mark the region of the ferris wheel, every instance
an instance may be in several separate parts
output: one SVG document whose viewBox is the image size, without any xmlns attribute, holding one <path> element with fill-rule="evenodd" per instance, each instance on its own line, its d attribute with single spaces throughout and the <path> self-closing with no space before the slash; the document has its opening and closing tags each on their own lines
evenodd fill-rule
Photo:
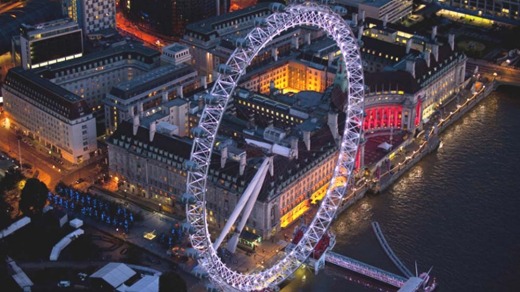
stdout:
<svg viewBox="0 0 520 292">
<path fill-rule="evenodd" d="M 294 4 L 287 6 L 273 2 L 270 7 L 273 13 L 267 17 L 255 20 L 255 27 L 243 38 L 236 41 L 236 49 L 225 64 L 218 66 L 218 76 L 210 92 L 203 97 L 206 105 L 202 113 L 198 126 L 191 130 L 194 137 L 190 160 L 184 162 L 187 173 L 187 188 L 182 200 L 186 203 L 187 222 L 192 246 L 197 253 L 198 264 L 203 267 L 212 281 L 218 285 L 233 290 L 248 291 L 261 290 L 270 286 L 279 284 L 292 274 L 304 263 L 327 230 L 346 192 L 353 169 L 361 134 L 363 115 L 364 88 L 362 64 L 356 39 L 346 21 L 336 13 L 341 8 L 312 3 Z M 235 271 L 226 266 L 217 254 L 217 249 L 222 241 L 222 235 L 212 244 L 208 227 L 206 209 L 206 185 L 210 161 L 217 132 L 229 99 L 239 80 L 253 59 L 274 37 L 291 28 L 303 25 L 317 27 L 327 33 L 336 43 L 342 55 L 348 83 L 348 102 L 343 110 L 346 114 L 344 133 L 340 141 L 337 162 L 326 194 L 314 218 L 300 241 L 286 256 L 272 266 L 260 272 L 246 274 Z M 266 158 L 263 165 L 270 162 Z M 234 223 L 231 217 L 228 222 Z"/>
</svg>

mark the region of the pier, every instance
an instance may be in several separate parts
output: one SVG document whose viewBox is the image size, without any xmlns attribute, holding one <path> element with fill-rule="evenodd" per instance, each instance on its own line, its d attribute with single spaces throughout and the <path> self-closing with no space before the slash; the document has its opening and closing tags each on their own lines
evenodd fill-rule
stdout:
<svg viewBox="0 0 520 292">
<path fill-rule="evenodd" d="M 330 251 L 326 253 L 325 260 L 327 262 L 360 274 L 382 282 L 390 285 L 394 287 L 399 288 L 403 287 L 407 280 L 406 278 L 378 268 L 359 261 Z"/>
<path fill-rule="evenodd" d="M 379 222 L 372 222 L 372 226 L 378 240 L 385 252 L 396 266 L 406 277 L 410 278 L 414 276 L 411 272 L 400 260 L 395 254 L 388 244 L 384 236 L 378 223 Z"/>
</svg>

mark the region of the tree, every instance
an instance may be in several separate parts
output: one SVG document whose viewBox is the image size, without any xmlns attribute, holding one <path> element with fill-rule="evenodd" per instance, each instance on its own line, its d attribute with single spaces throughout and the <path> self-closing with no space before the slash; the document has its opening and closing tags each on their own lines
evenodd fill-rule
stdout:
<svg viewBox="0 0 520 292">
<path fill-rule="evenodd" d="M 31 178 L 26 181 L 24 188 L 21 193 L 21 197 L 19 205 L 19 209 L 27 216 L 41 215 L 44 206 L 45 206 L 49 190 L 45 184 L 39 180 L 35 178 Z"/>
<path fill-rule="evenodd" d="M 176 273 L 170 271 L 162 274 L 159 279 L 159 292 L 167 292 L 171 291 L 182 292 L 186 292 L 187 290 L 187 286 L 185 281 Z"/>
</svg>

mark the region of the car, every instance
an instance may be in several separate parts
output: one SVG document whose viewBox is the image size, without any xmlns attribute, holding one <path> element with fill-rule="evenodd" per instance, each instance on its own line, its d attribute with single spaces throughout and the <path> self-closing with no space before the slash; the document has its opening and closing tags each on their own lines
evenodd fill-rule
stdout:
<svg viewBox="0 0 520 292">
<path fill-rule="evenodd" d="M 65 288 L 70 287 L 71 284 L 70 281 L 67 281 L 63 280 L 59 282 L 58 282 L 57 286 L 60 287 Z"/>
<path fill-rule="evenodd" d="M 86 179 L 80 178 L 78 179 L 74 182 L 75 184 L 79 184 L 85 181 L 85 180 Z"/>
</svg>

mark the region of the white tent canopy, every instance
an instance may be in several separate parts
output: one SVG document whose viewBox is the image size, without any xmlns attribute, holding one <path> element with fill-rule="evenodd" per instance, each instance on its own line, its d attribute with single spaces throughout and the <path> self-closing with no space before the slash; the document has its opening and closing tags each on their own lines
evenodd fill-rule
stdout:
<svg viewBox="0 0 520 292">
<path fill-rule="evenodd" d="M 114 288 L 119 286 L 136 274 L 136 272 L 126 265 L 122 263 L 109 263 L 96 272 L 89 277 L 92 278 L 98 278 L 102 279 L 109 284 Z"/>
<path fill-rule="evenodd" d="M 382 143 L 377 146 L 377 147 L 386 150 L 384 151 L 389 151 L 393 146 L 394 145 L 387 143 L 386 141 Z"/>
</svg>

